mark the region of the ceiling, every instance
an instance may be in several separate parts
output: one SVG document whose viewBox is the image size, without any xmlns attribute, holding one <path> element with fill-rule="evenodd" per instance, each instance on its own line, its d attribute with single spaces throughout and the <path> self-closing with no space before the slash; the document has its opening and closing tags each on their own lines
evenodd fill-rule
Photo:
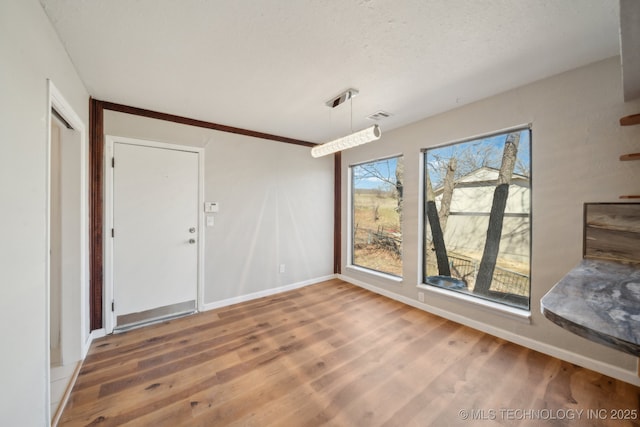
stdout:
<svg viewBox="0 0 640 427">
<path fill-rule="evenodd" d="M 250 1 L 226 0 L 40 0 L 91 96 L 98 99 L 313 142 L 322 142 L 375 123 L 365 117 L 382 109 L 394 115 L 379 122 L 383 132 L 522 85 L 599 60 L 620 54 L 619 0 L 272 0 Z M 351 86 L 361 92 L 356 98 L 332 110 L 324 103 Z"/>
</svg>

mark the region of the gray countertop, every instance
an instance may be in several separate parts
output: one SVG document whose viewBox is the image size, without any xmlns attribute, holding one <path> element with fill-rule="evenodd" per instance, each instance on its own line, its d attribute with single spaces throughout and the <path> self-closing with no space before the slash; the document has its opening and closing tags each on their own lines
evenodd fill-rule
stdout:
<svg viewBox="0 0 640 427">
<path fill-rule="evenodd" d="M 590 340 L 609 346 L 633 355 L 640 357 L 640 266 L 594 259 L 583 259 L 580 264 L 559 281 L 541 300 L 541 311 L 548 319 L 562 327 Z"/>
</svg>

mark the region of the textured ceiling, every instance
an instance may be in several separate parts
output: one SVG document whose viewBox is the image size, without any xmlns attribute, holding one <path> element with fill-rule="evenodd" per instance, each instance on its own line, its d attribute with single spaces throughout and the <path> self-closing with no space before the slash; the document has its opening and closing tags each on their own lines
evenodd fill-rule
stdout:
<svg viewBox="0 0 640 427">
<path fill-rule="evenodd" d="M 524 84 L 620 53 L 618 0 L 272 0 L 250 1 L 226 0 L 40 0 L 93 98 L 319 143 L 351 131 L 349 102 L 331 111 L 324 102 L 348 88 L 357 88 L 361 94 L 353 99 L 353 131 L 374 123 L 364 117 L 381 109 L 394 115 L 378 123 L 385 131 Z"/>
</svg>

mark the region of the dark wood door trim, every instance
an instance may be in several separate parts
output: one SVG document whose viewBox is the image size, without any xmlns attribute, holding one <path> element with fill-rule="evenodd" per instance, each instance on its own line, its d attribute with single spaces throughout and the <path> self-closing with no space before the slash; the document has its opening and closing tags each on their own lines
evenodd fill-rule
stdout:
<svg viewBox="0 0 640 427">
<path fill-rule="evenodd" d="M 311 142 L 245 129 L 199 120 L 181 116 L 149 110 L 120 104 L 103 101 L 104 109 L 150 118 L 172 122 L 187 125 L 237 134 L 264 139 L 310 147 L 317 145 Z"/>
<path fill-rule="evenodd" d="M 104 149 L 103 136 L 104 132 L 103 105 L 101 101 L 90 98 L 89 125 L 89 146 L 90 216 L 90 318 L 91 330 L 103 328 L 103 213 L 103 169 Z"/>
<path fill-rule="evenodd" d="M 309 147 L 317 145 L 306 141 L 238 128 L 139 108 L 90 98 L 89 124 L 89 150 L 90 200 L 90 318 L 91 330 L 103 328 L 104 300 L 103 302 L 104 278 L 103 240 L 104 208 L 103 194 L 104 188 L 104 109 L 108 110 L 177 123 L 281 142 Z M 338 222 L 334 227 L 334 260 L 338 260 L 334 267 L 334 271 L 339 272 L 340 268 L 340 251 L 339 194 L 334 209 L 338 212 L 335 216 Z M 339 171 L 335 173 L 337 178 L 336 188 L 340 191 L 339 182 L 340 176 Z M 336 168 L 340 167 L 340 156 L 336 155 Z"/>
</svg>

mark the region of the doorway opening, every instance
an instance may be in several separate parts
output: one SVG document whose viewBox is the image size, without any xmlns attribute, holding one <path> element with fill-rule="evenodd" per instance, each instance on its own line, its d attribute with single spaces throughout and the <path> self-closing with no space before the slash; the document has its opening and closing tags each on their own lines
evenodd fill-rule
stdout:
<svg viewBox="0 0 640 427">
<path fill-rule="evenodd" d="M 87 187 L 88 179 L 87 168 L 88 158 L 84 123 L 65 100 L 50 80 L 49 83 L 48 146 L 48 211 L 47 296 L 47 347 L 49 351 L 46 370 L 49 377 L 47 395 L 50 413 L 49 417 L 54 423 L 63 404 L 65 395 L 89 347 L 90 337 L 88 318 L 88 200 Z"/>
</svg>

